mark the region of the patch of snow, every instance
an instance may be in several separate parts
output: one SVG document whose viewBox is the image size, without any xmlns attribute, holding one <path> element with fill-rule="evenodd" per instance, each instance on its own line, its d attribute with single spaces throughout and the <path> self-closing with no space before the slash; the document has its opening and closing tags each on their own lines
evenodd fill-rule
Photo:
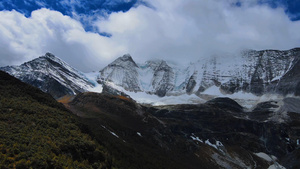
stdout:
<svg viewBox="0 0 300 169">
<path fill-rule="evenodd" d="M 194 140 L 202 143 L 204 142 L 200 139 L 199 138 L 199 137 L 189 136 Z"/>
<path fill-rule="evenodd" d="M 273 81 L 281 79 L 282 75 L 274 77 L 271 81 Z"/>
<path fill-rule="evenodd" d="M 196 104 L 203 103 L 206 101 L 202 99 L 195 95 L 189 95 L 185 94 L 177 96 L 171 96 L 159 97 L 155 95 L 145 94 L 147 93 L 141 92 L 136 92 L 138 93 L 130 92 L 124 92 L 127 94 L 139 103 L 141 103 L 150 104 L 155 106 L 164 105 L 183 104 Z"/>
<path fill-rule="evenodd" d="M 216 145 L 219 147 L 223 146 L 222 147 L 224 146 L 220 141 L 216 141 Z"/>
<path fill-rule="evenodd" d="M 97 81 L 97 77 L 99 76 L 99 72 L 97 72 L 93 71 L 95 72 L 84 73 L 84 75 L 90 82 L 96 86 L 98 84 Z"/>
<path fill-rule="evenodd" d="M 218 147 L 214 144 L 210 143 L 210 141 L 208 140 L 206 140 L 205 143 L 206 144 L 210 146 L 216 148 L 214 149 L 218 149 Z"/>
<path fill-rule="evenodd" d="M 118 138 L 120 137 L 115 133 L 111 131 L 109 131 L 111 134 Z"/>
<path fill-rule="evenodd" d="M 124 92 L 124 93 L 128 91 L 126 90 L 122 87 L 119 86 L 112 82 L 108 81 L 104 82 L 107 83 L 105 84 L 117 90 Z"/>
<path fill-rule="evenodd" d="M 221 150 L 220 147 L 224 147 L 224 146 L 220 141 L 216 141 L 216 144 L 212 144 L 209 140 L 208 138 L 205 142 L 205 144 L 206 144 L 222 152 L 223 152 L 222 148 Z"/>
<path fill-rule="evenodd" d="M 120 137 L 115 133 L 106 128 L 106 127 L 102 125 L 100 125 L 114 136 L 118 138 Z M 124 140 L 123 139 L 123 141 L 124 141 Z"/>
<path fill-rule="evenodd" d="M 91 92 L 102 93 L 103 87 L 101 84 L 98 84 L 94 87 L 86 89 Z"/>
<path fill-rule="evenodd" d="M 286 169 L 286 168 L 277 163 L 276 164 L 272 164 L 272 165 L 267 168 L 269 169 Z"/>
<path fill-rule="evenodd" d="M 271 159 L 274 157 L 277 158 L 275 156 L 271 156 L 265 153 L 261 152 L 257 153 L 254 153 L 255 155 L 269 162 L 271 162 L 275 159 Z"/>
<path fill-rule="evenodd" d="M 218 87 L 214 85 L 215 86 L 212 86 L 208 88 L 203 92 L 200 94 L 204 94 L 216 96 L 224 96 L 221 92 L 219 88 L 220 87 Z"/>
</svg>

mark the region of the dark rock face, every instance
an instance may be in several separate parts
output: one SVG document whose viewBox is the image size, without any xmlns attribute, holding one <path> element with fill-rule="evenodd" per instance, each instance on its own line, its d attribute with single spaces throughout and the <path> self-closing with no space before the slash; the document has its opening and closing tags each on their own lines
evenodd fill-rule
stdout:
<svg viewBox="0 0 300 169">
<path fill-rule="evenodd" d="M 299 150 L 300 146 L 297 142 L 299 138 L 300 115 L 296 113 L 288 113 L 289 120 L 284 123 L 278 123 L 271 120 L 274 115 L 273 109 L 278 108 L 276 102 L 267 102 L 259 104 L 252 112 L 245 112 L 239 104 L 228 98 L 216 98 L 204 104 L 194 105 L 184 105 L 162 106 L 156 107 L 140 105 L 129 99 L 125 99 L 121 97 L 100 94 L 86 93 L 76 97 L 70 105 L 72 110 L 83 118 L 93 118 L 87 122 L 92 131 L 99 126 L 103 125 L 111 131 L 115 133 L 119 137 L 115 137 L 111 134 L 118 143 L 114 143 L 113 147 L 121 149 L 132 146 L 139 157 L 158 157 L 152 160 L 151 165 L 160 168 L 200 168 L 241 168 L 267 168 L 274 162 L 269 162 L 253 154 L 263 152 L 270 155 L 274 155 L 278 158 L 277 162 L 287 168 L 295 168 L 299 167 Z M 138 162 L 130 159 L 131 163 L 145 163 L 145 159 L 140 158 Z M 122 158 L 127 158 L 131 153 L 122 151 Z M 106 132 L 102 132 L 102 134 L 97 136 L 99 140 L 104 141 L 103 134 Z M 156 165 L 163 161 L 163 165 L 159 166 Z"/>
<path fill-rule="evenodd" d="M 292 153 L 298 152 L 297 140 L 299 129 L 292 127 L 293 123 L 283 123 L 279 124 L 272 121 L 266 122 L 268 118 L 272 117 L 273 112 L 270 112 L 270 108 L 277 108 L 273 103 L 263 103 L 257 106 L 256 110 L 247 113 L 243 111 L 241 107 L 236 103 L 227 98 L 219 98 L 210 101 L 203 105 L 197 105 L 193 106 L 189 105 L 185 105 L 170 107 L 164 107 L 163 109 L 157 110 L 153 114 L 168 124 L 172 132 L 183 137 L 191 136 L 196 137 L 203 141 L 208 139 L 211 143 L 219 141 L 224 145 L 225 152 L 229 153 L 232 146 L 238 146 L 242 152 L 253 152 L 251 153 L 263 152 L 274 155 L 280 159 L 280 163 L 287 167 L 288 165 L 283 160 Z M 300 158 L 296 155 L 293 155 L 294 161 Z M 267 113 L 267 118 L 260 115 Z M 297 113 L 297 119 L 299 119 L 300 115 Z M 262 163 L 259 168 L 264 168 Z M 202 146 L 199 143 L 199 145 L 196 149 Z M 234 152 L 240 155 L 241 152 Z M 239 166 L 235 168 L 244 168 Z"/>
<path fill-rule="evenodd" d="M 194 89 L 194 87 L 195 87 L 197 82 L 195 81 L 195 77 L 192 75 L 188 81 L 186 88 L 186 93 L 188 94 L 192 94 L 192 93 Z"/>
<path fill-rule="evenodd" d="M 299 97 L 300 93 L 300 56 L 300 52 L 295 55 L 297 56 L 296 58 L 291 66 L 290 70 L 277 82 L 275 89 L 276 92 L 279 93 L 286 95 L 289 94 L 294 94 Z"/>
<path fill-rule="evenodd" d="M 216 98 L 206 102 L 206 104 L 211 105 L 213 107 L 217 107 L 221 109 L 229 110 L 233 112 L 239 113 L 243 112 L 243 107 L 241 106 L 235 101 L 229 98 Z"/>
<path fill-rule="evenodd" d="M 158 67 L 155 68 L 152 83 L 152 85 L 155 91 L 155 94 L 161 97 L 165 96 L 168 91 L 172 91 L 174 88 L 174 83 L 173 85 L 174 77 L 174 73 L 172 69 L 165 61 L 161 61 L 161 62 Z"/>
<path fill-rule="evenodd" d="M 250 92 L 256 94 L 256 95 L 260 95 L 264 94 L 264 81 L 261 77 L 263 72 L 263 68 L 261 64 L 258 64 L 256 69 L 253 75 L 252 76 L 250 83 Z"/>
<path fill-rule="evenodd" d="M 242 83 L 240 79 L 237 79 L 233 78 L 233 79 L 225 83 L 221 84 L 220 90 L 221 89 L 224 93 L 228 94 L 232 94 L 242 90 L 244 90 L 242 85 L 245 85 L 245 83 Z"/>
<path fill-rule="evenodd" d="M 25 63 L 19 66 L 9 66 L 0 68 L 1 70 L 5 71 L 13 76 L 14 76 L 22 81 L 27 83 L 33 86 L 40 88 L 41 90 L 50 94 L 55 98 L 61 97 L 65 95 L 74 95 L 83 92 L 87 91 L 87 88 L 93 87 L 93 84 L 86 79 L 82 74 L 82 73 L 72 68 L 64 62 L 50 53 L 46 53 L 46 55 Z"/>
</svg>

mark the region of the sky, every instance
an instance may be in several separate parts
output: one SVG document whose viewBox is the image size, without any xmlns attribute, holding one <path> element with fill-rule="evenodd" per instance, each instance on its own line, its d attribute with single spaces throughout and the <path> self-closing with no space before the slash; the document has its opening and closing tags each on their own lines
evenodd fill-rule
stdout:
<svg viewBox="0 0 300 169">
<path fill-rule="evenodd" d="M 150 59 L 162 59 L 181 64 L 185 64 L 214 55 L 222 57 L 240 50 L 249 49 L 259 50 L 268 49 L 286 50 L 300 46 L 300 0 L 88 0 L 0 0 L 0 66 L 18 65 L 43 55 L 47 52 L 51 52 L 82 72 L 98 71 L 117 58 L 125 54 L 130 54 L 136 62 L 141 63 Z"/>
</svg>

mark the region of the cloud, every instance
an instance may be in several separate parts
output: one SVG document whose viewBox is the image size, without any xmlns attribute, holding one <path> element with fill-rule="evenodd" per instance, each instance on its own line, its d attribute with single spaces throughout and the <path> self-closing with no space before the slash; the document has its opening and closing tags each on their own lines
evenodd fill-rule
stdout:
<svg viewBox="0 0 300 169">
<path fill-rule="evenodd" d="M 125 12 L 113 12 L 104 17 L 98 14 L 87 19 L 97 30 L 111 34 L 111 37 L 105 37 L 95 33 L 85 31 L 84 26 L 78 20 L 64 15 L 59 12 L 46 9 L 35 10 L 29 18 L 15 11 L 0 11 L 0 66 L 19 64 L 44 54 L 49 51 L 58 56 L 79 70 L 86 71 L 99 70 L 118 57 L 129 52 L 138 63 L 153 58 L 172 60 L 179 63 L 186 63 L 216 54 L 223 56 L 241 49 L 289 49 L 300 45 L 300 21 L 290 21 L 283 7 L 272 8 L 260 1 L 254 0 L 245 1 L 236 6 L 237 0 L 213 0 L 209 1 L 203 0 L 175 0 L 171 2 L 164 0 L 152 0 L 142 5 L 136 6 Z M 80 1 L 73 0 L 64 2 L 75 4 Z"/>
<path fill-rule="evenodd" d="M 19 64 L 45 54 L 47 52 L 51 52 L 78 69 L 84 71 L 98 70 L 110 62 L 112 57 L 125 52 L 120 44 L 115 44 L 111 39 L 98 35 L 100 34 L 94 33 L 86 32 L 80 22 L 77 21 L 67 16 L 62 15 L 60 12 L 53 11 L 46 9 L 41 9 L 32 12 L 31 17 L 27 18 L 23 15 L 15 11 L 1 11 L 0 14 L 1 18 L 0 23 L 0 37 L 1 35 L 0 44 L 0 66 L 3 66 L 15 64 Z"/>
<path fill-rule="evenodd" d="M 175 60 L 179 62 L 190 61 L 215 54 L 219 54 L 233 52 L 242 49 L 287 49 L 299 46 L 300 34 L 296 32 L 300 29 L 300 23 L 291 21 L 285 13 L 283 8 L 278 7 L 274 9 L 266 5 L 258 5 L 258 1 L 244 1 L 240 7 L 231 4 L 238 2 L 233 0 L 224 1 L 220 0 L 205 1 L 183 0 L 178 0 L 170 2 L 158 0 L 151 1 L 156 10 L 141 6 L 132 9 L 126 13 L 120 12 L 111 14 L 107 20 L 98 21 L 98 27 L 102 30 L 112 34 L 112 39 L 126 47 L 129 53 L 141 60 L 149 59 L 154 57 L 166 59 Z"/>
</svg>

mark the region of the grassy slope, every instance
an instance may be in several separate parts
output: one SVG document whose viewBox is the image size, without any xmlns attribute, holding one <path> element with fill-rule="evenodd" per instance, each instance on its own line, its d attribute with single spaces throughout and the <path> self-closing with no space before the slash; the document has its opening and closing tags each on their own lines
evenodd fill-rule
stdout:
<svg viewBox="0 0 300 169">
<path fill-rule="evenodd" d="M 56 102 L 51 96 L 42 92 L 36 88 L 30 86 L 16 79 L 1 71 L 0 72 L 0 160 L 0 168 L 89 168 L 112 168 L 112 159 L 104 147 L 94 140 L 87 134 L 83 133 L 77 122 L 77 117 L 65 109 L 61 104 Z"/>
</svg>

